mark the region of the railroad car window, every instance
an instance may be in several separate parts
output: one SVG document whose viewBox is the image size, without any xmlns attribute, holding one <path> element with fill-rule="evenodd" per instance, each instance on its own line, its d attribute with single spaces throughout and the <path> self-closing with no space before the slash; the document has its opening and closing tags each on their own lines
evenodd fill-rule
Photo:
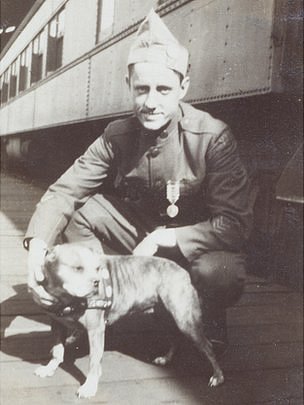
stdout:
<svg viewBox="0 0 304 405">
<path fill-rule="evenodd" d="M 98 11 L 99 9 L 98 22 L 98 35 L 97 37 L 99 42 L 110 36 L 113 32 L 113 28 L 115 9 L 115 1 L 111 0 L 99 0 L 99 4 Z"/>
<path fill-rule="evenodd" d="M 56 15 L 50 22 L 48 26 L 47 51 L 46 71 L 49 72 L 55 71 L 57 69 L 62 65 L 63 41 L 64 35 L 65 15 L 65 11 L 64 9 Z"/>
<path fill-rule="evenodd" d="M 9 75 L 8 68 L 4 73 L 2 77 L 1 94 L 1 104 L 3 104 L 7 102 L 8 100 L 9 80 Z"/>
<path fill-rule="evenodd" d="M 0 78 L 0 106 L 2 103 L 2 89 L 4 80 L 4 76 L 3 74 Z"/>
<path fill-rule="evenodd" d="M 158 0 L 157 2 L 157 6 L 159 6 L 167 2 L 169 0 Z"/>
<path fill-rule="evenodd" d="M 43 56 L 45 53 L 45 48 L 46 44 L 45 37 L 46 39 L 45 31 L 43 31 L 33 40 L 32 53 L 31 74 L 31 84 L 36 82 L 40 80 L 42 78 L 43 70 Z"/>
<path fill-rule="evenodd" d="M 21 91 L 25 90 L 28 86 L 29 78 L 29 72 L 31 61 L 31 54 L 30 50 L 31 46 L 30 44 L 21 54 L 20 59 L 19 81 L 19 86 L 18 90 Z"/>
<path fill-rule="evenodd" d="M 17 90 L 17 60 L 15 60 L 12 64 L 10 70 L 10 74 L 9 93 L 9 98 L 12 98 L 16 96 Z"/>
</svg>

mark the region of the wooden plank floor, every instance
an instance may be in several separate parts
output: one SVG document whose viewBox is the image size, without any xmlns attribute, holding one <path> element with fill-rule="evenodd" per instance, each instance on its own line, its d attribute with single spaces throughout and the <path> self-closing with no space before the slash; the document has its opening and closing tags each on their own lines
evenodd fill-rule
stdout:
<svg viewBox="0 0 304 405">
<path fill-rule="evenodd" d="M 1 255 L 0 292 L 1 301 L 0 405 L 18 404 L 27 405 L 55 405 L 76 403 L 87 404 L 128 404 L 132 405 L 151 404 L 236 404 L 302 404 L 303 373 L 302 362 L 303 325 L 302 314 L 302 296 L 286 288 L 249 275 L 246 290 L 240 302 L 229 310 L 228 317 L 230 344 L 228 352 L 220 361 L 226 377 L 226 384 L 216 389 L 207 388 L 207 383 L 210 370 L 205 361 L 198 358 L 197 354 L 193 349 L 185 347 L 169 368 L 162 368 L 151 365 L 148 360 L 163 346 L 163 334 L 153 322 L 152 314 L 133 318 L 112 327 L 107 334 L 106 351 L 103 362 L 103 375 L 96 398 L 89 401 L 76 399 L 75 392 L 87 372 L 88 360 L 84 341 L 75 348 L 76 360 L 71 359 L 50 379 L 40 379 L 33 374 L 38 363 L 46 362 L 51 343 L 50 329 L 48 317 L 31 301 L 26 288 L 26 253 L 23 249 L 21 243 L 26 226 L 36 203 L 42 194 L 43 189 L 10 175 L 2 174 L 1 183 L 0 240 Z"/>
</svg>

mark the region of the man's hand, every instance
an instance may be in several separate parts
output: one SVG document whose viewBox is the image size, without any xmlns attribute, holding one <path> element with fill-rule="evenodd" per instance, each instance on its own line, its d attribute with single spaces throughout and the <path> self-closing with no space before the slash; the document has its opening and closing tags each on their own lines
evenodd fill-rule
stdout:
<svg viewBox="0 0 304 405">
<path fill-rule="evenodd" d="M 170 228 L 168 229 L 157 229 L 151 233 L 141 241 L 133 251 L 133 255 L 138 256 L 153 256 L 156 252 L 159 247 L 175 247 L 177 243 L 176 237 L 176 233 L 174 228 Z"/>
<path fill-rule="evenodd" d="M 33 238 L 30 242 L 29 246 L 28 263 L 28 286 L 29 290 L 32 294 L 34 301 L 40 305 L 49 306 L 55 303 L 56 301 L 51 295 L 50 296 L 40 284 L 44 279 L 43 268 L 47 246 L 45 242 L 37 238 Z"/>
</svg>

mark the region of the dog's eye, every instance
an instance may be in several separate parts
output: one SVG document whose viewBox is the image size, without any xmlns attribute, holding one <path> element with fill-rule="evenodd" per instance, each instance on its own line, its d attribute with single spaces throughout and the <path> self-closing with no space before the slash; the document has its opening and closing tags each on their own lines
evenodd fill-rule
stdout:
<svg viewBox="0 0 304 405">
<path fill-rule="evenodd" d="M 74 268 L 76 269 L 75 270 L 78 272 L 83 272 L 84 268 L 82 266 L 78 266 Z"/>
</svg>

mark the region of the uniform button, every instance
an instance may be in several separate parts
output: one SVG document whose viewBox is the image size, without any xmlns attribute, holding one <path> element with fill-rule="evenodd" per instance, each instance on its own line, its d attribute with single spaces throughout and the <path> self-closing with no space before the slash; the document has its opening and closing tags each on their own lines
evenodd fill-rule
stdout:
<svg viewBox="0 0 304 405">
<path fill-rule="evenodd" d="M 151 157 L 154 158 L 158 156 L 160 152 L 159 148 L 157 147 L 152 147 L 149 152 Z"/>
<path fill-rule="evenodd" d="M 156 180 L 155 185 L 156 187 L 160 187 L 162 185 L 162 181 L 160 180 Z"/>
</svg>

